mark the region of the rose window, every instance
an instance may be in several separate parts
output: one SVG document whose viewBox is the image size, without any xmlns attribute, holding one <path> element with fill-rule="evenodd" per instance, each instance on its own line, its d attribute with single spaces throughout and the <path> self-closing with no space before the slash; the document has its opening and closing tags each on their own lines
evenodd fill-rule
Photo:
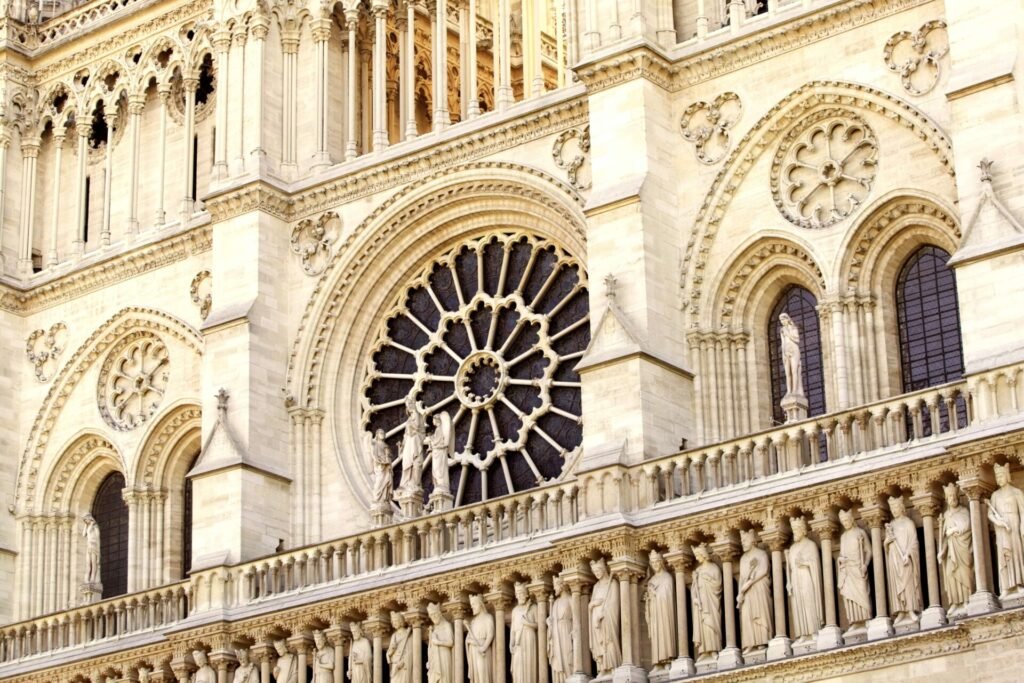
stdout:
<svg viewBox="0 0 1024 683">
<path fill-rule="evenodd" d="M 847 113 L 824 112 L 787 136 L 777 152 L 773 166 L 772 180 L 775 202 L 784 216 L 794 224 L 810 228 L 828 227 L 851 215 L 864 201 L 870 192 L 877 170 L 878 145 L 874 134 L 864 121 Z"/>
<path fill-rule="evenodd" d="M 392 457 L 397 459 L 406 424 L 406 398 L 411 394 L 422 404 L 428 426 L 438 411 L 450 414 L 455 434 L 455 455 L 450 461 L 450 481 L 456 505 L 487 499 L 526 489 L 560 476 L 576 459 L 582 438 L 580 384 L 574 368 L 590 341 L 586 274 L 578 261 L 544 239 L 520 233 L 508 233 L 470 240 L 446 253 L 411 282 L 384 320 L 368 360 L 363 392 L 363 429 L 370 435 L 383 428 Z M 426 497 L 433 490 L 429 471 L 422 482 Z M 399 484 L 402 466 L 395 460 L 395 485 Z"/>
<path fill-rule="evenodd" d="M 147 333 L 139 333 L 126 339 L 111 351 L 101 369 L 98 390 L 98 401 L 101 413 L 108 424 L 121 431 L 129 431 L 146 422 L 157 410 L 163 398 L 168 382 L 168 367 L 169 359 L 166 346 L 157 336 Z"/>
</svg>

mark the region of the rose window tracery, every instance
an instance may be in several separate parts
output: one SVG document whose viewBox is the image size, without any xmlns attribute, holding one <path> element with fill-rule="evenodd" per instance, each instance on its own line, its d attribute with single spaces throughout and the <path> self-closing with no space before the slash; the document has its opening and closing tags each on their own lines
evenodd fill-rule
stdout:
<svg viewBox="0 0 1024 683">
<path fill-rule="evenodd" d="M 362 428 L 367 435 L 383 429 L 394 465 L 396 487 L 402 471 L 397 459 L 407 420 L 406 400 L 410 394 L 421 404 L 429 425 L 437 412 L 450 414 L 455 435 L 454 455 L 450 462 L 451 491 L 458 505 L 526 489 L 560 476 L 576 459 L 582 438 L 580 384 L 574 368 L 590 341 L 586 274 L 578 261 L 548 241 L 523 233 L 511 232 L 468 240 L 440 257 L 409 284 L 383 322 L 370 353 L 362 393 Z M 425 497 L 433 490 L 429 474 L 422 481 Z"/>
<path fill-rule="evenodd" d="M 790 222 L 806 228 L 825 228 L 849 216 L 865 201 L 871 190 L 877 171 L 878 144 L 874 133 L 863 120 L 851 114 L 826 111 L 812 118 L 786 136 L 775 157 L 772 172 L 772 190 L 776 205 Z"/>
<path fill-rule="evenodd" d="M 119 431 L 129 431 L 143 424 L 155 413 L 163 399 L 169 377 L 169 358 L 166 346 L 157 336 L 147 333 L 139 333 L 124 340 L 109 353 L 101 369 L 98 387 L 98 400 L 100 411 L 106 422 Z"/>
</svg>

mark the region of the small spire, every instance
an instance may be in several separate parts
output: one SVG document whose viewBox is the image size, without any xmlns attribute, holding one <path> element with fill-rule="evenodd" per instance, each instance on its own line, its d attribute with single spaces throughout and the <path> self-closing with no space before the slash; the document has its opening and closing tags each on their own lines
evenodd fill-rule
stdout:
<svg viewBox="0 0 1024 683">
<path fill-rule="evenodd" d="M 981 171 L 981 181 L 984 183 L 992 183 L 992 167 L 995 162 L 987 158 L 984 158 L 979 162 L 978 167 Z"/>
</svg>

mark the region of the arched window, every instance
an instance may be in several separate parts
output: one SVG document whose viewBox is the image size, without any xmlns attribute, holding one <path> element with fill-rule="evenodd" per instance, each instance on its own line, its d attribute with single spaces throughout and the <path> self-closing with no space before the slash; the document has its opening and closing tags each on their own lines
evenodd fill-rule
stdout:
<svg viewBox="0 0 1024 683">
<path fill-rule="evenodd" d="M 187 578 L 191 566 L 192 544 L 193 500 L 193 482 L 191 478 L 185 477 L 182 502 L 182 545 L 181 568 L 181 578 Z M 186 472 L 193 469 L 198 458 L 198 453 L 191 460 Z"/>
<path fill-rule="evenodd" d="M 771 380 L 773 419 L 776 424 L 785 423 L 785 414 L 781 407 L 781 402 L 786 392 L 785 375 L 781 349 L 779 316 L 784 313 L 788 314 L 799 331 L 803 386 L 810 416 L 822 414 L 826 411 L 819 321 L 816 297 L 806 289 L 795 285 L 786 289 L 780 297 L 770 316 L 768 326 L 768 339 Z"/>
<path fill-rule="evenodd" d="M 99 486 L 92 505 L 91 512 L 100 530 L 100 576 L 103 588 L 102 597 L 107 598 L 127 593 L 129 527 L 129 514 L 122 492 L 125 487 L 125 479 L 121 473 L 115 472 L 108 475 Z"/>
<path fill-rule="evenodd" d="M 940 248 L 929 245 L 920 248 L 907 259 L 898 276 L 896 293 L 903 392 L 909 392 L 957 380 L 963 376 L 963 363 L 958 302 L 954 273 L 947 265 L 950 255 Z"/>
</svg>

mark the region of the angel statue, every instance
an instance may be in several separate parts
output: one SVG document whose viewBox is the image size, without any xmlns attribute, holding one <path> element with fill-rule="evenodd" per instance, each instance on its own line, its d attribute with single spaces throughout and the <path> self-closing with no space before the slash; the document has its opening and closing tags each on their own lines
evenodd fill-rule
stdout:
<svg viewBox="0 0 1024 683">
<path fill-rule="evenodd" d="M 390 449 L 385 440 L 385 433 L 383 429 L 377 429 L 370 441 L 369 448 L 371 465 L 373 474 L 372 487 L 372 497 L 374 509 L 391 510 L 391 501 L 393 493 L 393 481 L 391 457 Z"/>
<path fill-rule="evenodd" d="M 410 394 L 406 400 L 407 419 L 405 427 L 405 432 L 400 453 L 400 458 L 402 470 L 401 481 L 398 493 L 413 496 L 422 492 L 422 483 L 423 452 L 426 438 L 426 419 L 422 404 L 416 401 L 414 395 Z"/>
</svg>

